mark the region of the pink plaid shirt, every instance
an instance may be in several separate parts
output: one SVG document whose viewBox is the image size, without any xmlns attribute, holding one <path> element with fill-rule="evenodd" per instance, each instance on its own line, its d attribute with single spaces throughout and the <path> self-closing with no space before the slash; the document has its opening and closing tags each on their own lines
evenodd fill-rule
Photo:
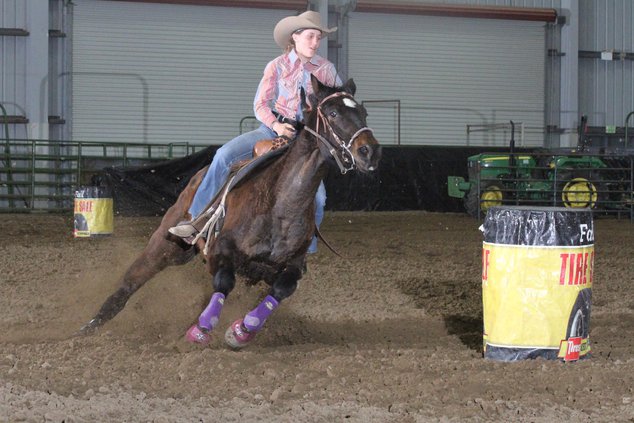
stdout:
<svg viewBox="0 0 634 423">
<path fill-rule="evenodd" d="M 310 81 L 310 74 L 314 75 L 324 84 L 330 86 L 343 85 L 333 64 L 328 60 L 316 55 L 307 63 L 303 64 L 293 49 L 291 52 L 281 55 L 269 62 L 265 68 L 263 77 L 256 92 L 254 103 L 254 111 L 256 118 L 270 128 L 276 119 L 272 112 L 274 110 L 285 117 L 296 120 L 301 120 L 302 116 L 300 92 L 300 87 L 304 87 L 307 96 L 313 93 L 312 85 Z"/>
</svg>

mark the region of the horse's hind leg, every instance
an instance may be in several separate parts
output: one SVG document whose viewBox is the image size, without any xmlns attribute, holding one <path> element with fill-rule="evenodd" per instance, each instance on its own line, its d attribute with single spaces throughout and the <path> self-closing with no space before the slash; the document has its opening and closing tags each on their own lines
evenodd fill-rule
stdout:
<svg viewBox="0 0 634 423">
<path fill-rule="evenodd" d="M 270 292 L 260 304 L 256 308 L 252 310 L 242 319 L 237 320 L 230 325 L 225 334 L 225 340 L 228 345 L 235 349 L 241 349 L 250 343 L 254 338 L 257 333 L 263 326 L 266 320 L 279 305 L 282 300 L 293 294 L 302 275 L 300 267 L 295 265 L 289 265 L 277 278 L 272 285 Z"/>
<path fill-rule="evenodd" d="M 131 296 L 150 279 L 168 266 L 183 264 L 187 262 L 196 255 L 196 251 L 193 247 L 188 250 L 184 250 L 179 246 L 165 239 L 164 231 L 159 228 L 151 238 L 147 246 L 127 270 L 120 280 L 118 289 L 108 297 L 92 320 L 80 329 L 80 333 L 89 333 L 113 318 L 122 310 Z"/>
<path fill-rule="evenodd" d="M 167 240 L 168 229 L 184 218 L 189 217 L 188 209 L 192 199 L 207 169 L 207 166 L 193 176 L 176 201 L 168 210 L 164 216 L 158 229 L 154 232 L 144 250 L 128 269 L 119 282 L 119 287 L 103 304 L 95 317 L 80 329 L 80 334 L 90 333 L 117 315 L 124 307 L 131 296 L 150 279 L 168 266 L 184 264 L 193 258 L 198 253 L 194 246 L 187 248 Z"/>
</svg>

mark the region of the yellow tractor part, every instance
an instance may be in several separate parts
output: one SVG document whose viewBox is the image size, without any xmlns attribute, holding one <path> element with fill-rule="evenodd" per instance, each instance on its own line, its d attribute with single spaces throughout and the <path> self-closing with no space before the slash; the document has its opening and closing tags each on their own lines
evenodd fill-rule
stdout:
<svg viewBox="0 0 634 423">
<path fill-rule="evenodd" d="M 503 193 L 499 187 L 495 185 L 486 187 L 481 193 L 480 198 L 480 206 L 482 213 L 486 212 L 490 208 L 496 206 L 501 206 L 503 202 Z"/>
<path fill-rule="evenodd" d="M 598 196 L 597 189 L 593 183 L 584 178 L 574 178 L 567 183 L 562 190 L 562 200 L 565 207 L 570 208 L 595 208 Z"/>
</svg>

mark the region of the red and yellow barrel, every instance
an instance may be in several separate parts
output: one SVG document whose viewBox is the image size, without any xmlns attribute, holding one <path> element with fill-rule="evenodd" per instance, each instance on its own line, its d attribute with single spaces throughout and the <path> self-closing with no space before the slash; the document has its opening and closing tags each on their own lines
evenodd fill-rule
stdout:
<svg viewBox="0 0 634 423">
<path fill-rule="evenodd" d="M 589 209 L 573 209 L 548 207 L 538 208 L 509 206 L 490 208 L 483 225 L 482 276 L 484 327 L 483 341 L 485 358 L 507 361 L 512 361 L 539 357 L 572 361 L 589 356 L 590 349 L 589 326 L 594 265 L 594 231 L 592 213 Z"/>
<path fill-rule="evenodd" d="M 75 192 L 74 205 L 74 228 L 73 233 L 74 237 L 81 238 L 97 236 L 109 235 L 113 233 L 114 222 L 113 213 L 113 200 L 107 188 L 99 186 L 87 186 L 78 188 Z"/>
</svg>

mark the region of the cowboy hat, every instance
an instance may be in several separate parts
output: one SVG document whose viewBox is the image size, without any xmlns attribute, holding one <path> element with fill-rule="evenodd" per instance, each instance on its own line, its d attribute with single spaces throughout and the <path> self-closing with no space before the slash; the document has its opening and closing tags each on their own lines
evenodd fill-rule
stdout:
<svg viewBox="0 0 634 423">
<path fill-rule="evenodd" d="M 315 29 L 327 34 L 337 31 L 337 27 L 329 28 L 325 28 L 321 26 L 320 13 L 313 11 L 307 11 L 297 16 L 292 16 L 281 19 L 274 28 L 274 40 L 282 49 L 286 48 L 290 42 L 292 34 L 296 31 L 302 29 Z"/>
</svg>

